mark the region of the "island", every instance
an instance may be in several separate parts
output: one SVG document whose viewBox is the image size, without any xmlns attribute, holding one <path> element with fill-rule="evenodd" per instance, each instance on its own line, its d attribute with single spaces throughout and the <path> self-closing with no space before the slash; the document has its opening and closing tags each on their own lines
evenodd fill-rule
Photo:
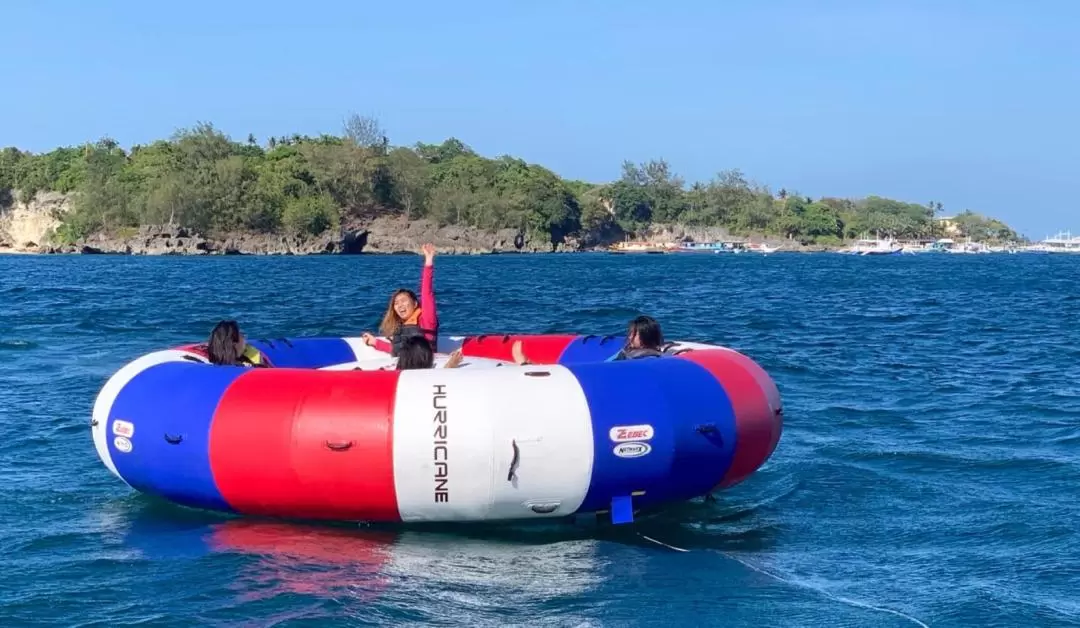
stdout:
<svg viewBox="0 0 1080 628">
<path fill-rule="evenodd" d="M 712 180 L 687 184 L 662 158 L 639 164 L 625 162 L 619 180 L 601 183 L 564 179 L 545 167 L 510 156 L 484 157 L 454 137 L 436 145 L 392 146 L 377 119 L 352 114 L 338 135 L 271 137 L 261 142 L 252 135 L 239 142 L 206 122 L 175 132 L 172 137 L 126 150 L 111 138 L 36 155 L 11 146 L 0 150 L 0 250 L 51 253 L 234 254 L 387 253 L 414 252 L 422 242 L 432 241 L 443 253 L 564 252 L 603 249 L 631 240 L 654 242 L 761 241 L 792 250 L 828 250 L 867 236 L 928 242 L 949 235 L 981 242 L 1005 243 L 1020 240 L 1005 223 L 968 210 L 945 219 L 941 202 L 920 204 L 872 196 L 859 199 L 825 197 L 816 199 L 782 188 L 774 191 L 736 169 L 721 171 Z"/>
</svg>

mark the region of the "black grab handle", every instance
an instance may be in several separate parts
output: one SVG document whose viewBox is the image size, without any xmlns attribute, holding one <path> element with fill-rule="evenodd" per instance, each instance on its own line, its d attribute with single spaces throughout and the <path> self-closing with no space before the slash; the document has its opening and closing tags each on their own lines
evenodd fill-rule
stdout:
<svg viewBox="0 0 1080 628">
<path fill-rule="evenodd" d="M 327 440 L 326 443 L 326 447 L 333 451 L 345 451 L 349 449 L 354 445 L 354 441 L 336 441 L 336 442 Z"/>
<path fill-rule="evenodd" d="M 518 467 L 520 459 L 520 452 L 515 440 L 512 440 L 513 456 L 507 478 L 507 482 L 513 482 L 516 476 L 516 471 Z"/>
<path fill-rule="evenodd" d="M 177 444 L 181 443 L 183 439 L 183 435 L 175 435 L 175 436 L 165 433 L 163 438 L 170 444 Z"/>
</svg>

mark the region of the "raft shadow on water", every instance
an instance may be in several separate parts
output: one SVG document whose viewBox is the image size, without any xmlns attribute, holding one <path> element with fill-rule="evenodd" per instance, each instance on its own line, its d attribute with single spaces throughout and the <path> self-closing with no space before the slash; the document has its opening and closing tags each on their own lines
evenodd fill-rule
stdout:
<svg viewBox="0 0 1080 628">
<path fill-rule="evenodd" d="M 775 527 L 767 518 L 757 519 L 761 511 L 797 491 L 799 482 L 789 477 L 779 491 L 770 483 L 770 495 L 748 504 L 716 500 L 694 500 L 651 512 L 640 512 L 636 523 L 617 526 L 590 516 L 571 519 L 477 523 L 424 523 L 364 524 L 247 517 L 190 509 L 142 494 L 127 500 L 115 525 L 126 527 L 122 534 L 124 544 L 150 560 L 197 559 L 211 554 L 224 553 L 291 558 L 302 563 L 318 564 L 325 556 L 313 548 L 365 548 L 360 557 L 367 556 L 377 548 L 390 552 L 398 543 L 483 543 L 496 545 L 539 546 L 582 541 L 599 541 L 652 549 L 661 549 L 641 537 L 648 536 L 682 547 L 697 549 L 737 549 L 750 552 L 770 548 L 775 542 Z M 334 558 L 348 556 L 345 551 Z"/>
</svg>

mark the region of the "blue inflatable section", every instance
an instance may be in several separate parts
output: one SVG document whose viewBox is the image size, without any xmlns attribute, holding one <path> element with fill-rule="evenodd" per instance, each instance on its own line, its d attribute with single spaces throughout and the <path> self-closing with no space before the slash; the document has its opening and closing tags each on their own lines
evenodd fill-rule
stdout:
<svg viewBox="0 0 1080 628">
<path fill-rule="evenodd" d="M 594 363 L 607 361 L 614 357 L 622 349 L 626 342 L 626 336 L 581 336 L 572 341 L 563 351 L 559 358 L 558 363 L 564 365 Z"/>
<path fill-rule="evenodd" d="M 274 367 L 283 368 L 301 368 L 314 369 L 354 361 L 356 356 L 348 343 L 343 338 L 282 338 L 278 339 L 250 339 L 249 344 L 264 353 Z"/>
<path fill-rule="evenodd" d="M 120 476 L 135 489 L 157 495 L 186 506 L 223 510 L 232 510 L 219 493 L 213 478 L 209 456 L 209 432 L 217 406 L 225 391 L 247 369 L 223 367 L 209 368 L 201 364 L 185 362 L 170 362 L 151 367 L 136 376 L 120 391 L 110 411 L 106 429 L 111 457 Z M 116 448 L 115 420 L 122 420 L 134 425 L 128 452 Z"/>
<path fill-rule="evenodd" d="M 590 409 L 594 434 L 594 463 L 589 489 L 579 512 L 610 509 L 613 499 L 624 504 L 629 496 L 635 509 L 666 501 L 689 499 L 706 493 L 718 484 L 731 464 L 735 449 L 735 420 L 731 402 L 724 390 L 708 371 L 688 361 L 676 359 L 642 359 L 610 363 L 572 364 L 567 367 L 581 384 Z M 624 437 L 612 438 L 612 428 L 630 428 L 636 426 L 651 426 L 651 437 L 636 436 L 631 428 Z"/>
</svg>

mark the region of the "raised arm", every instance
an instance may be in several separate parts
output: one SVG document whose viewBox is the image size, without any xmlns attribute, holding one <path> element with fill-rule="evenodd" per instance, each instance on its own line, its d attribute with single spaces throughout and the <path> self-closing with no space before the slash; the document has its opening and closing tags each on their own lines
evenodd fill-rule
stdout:
<svg viewBox="0 0 1080 628">
<path fill-rule="evenodd" d="M 438 328 L 438 320 L 436 300 L 433 285 L 433 280 L 435 248 L 431 243 L 423 245 L 422 250 L 425 258 L 421 276 L 421 288 L 420 301 L 421 313 L 419 323 L 429 340 L 433 340 Z"/>
</svg>

